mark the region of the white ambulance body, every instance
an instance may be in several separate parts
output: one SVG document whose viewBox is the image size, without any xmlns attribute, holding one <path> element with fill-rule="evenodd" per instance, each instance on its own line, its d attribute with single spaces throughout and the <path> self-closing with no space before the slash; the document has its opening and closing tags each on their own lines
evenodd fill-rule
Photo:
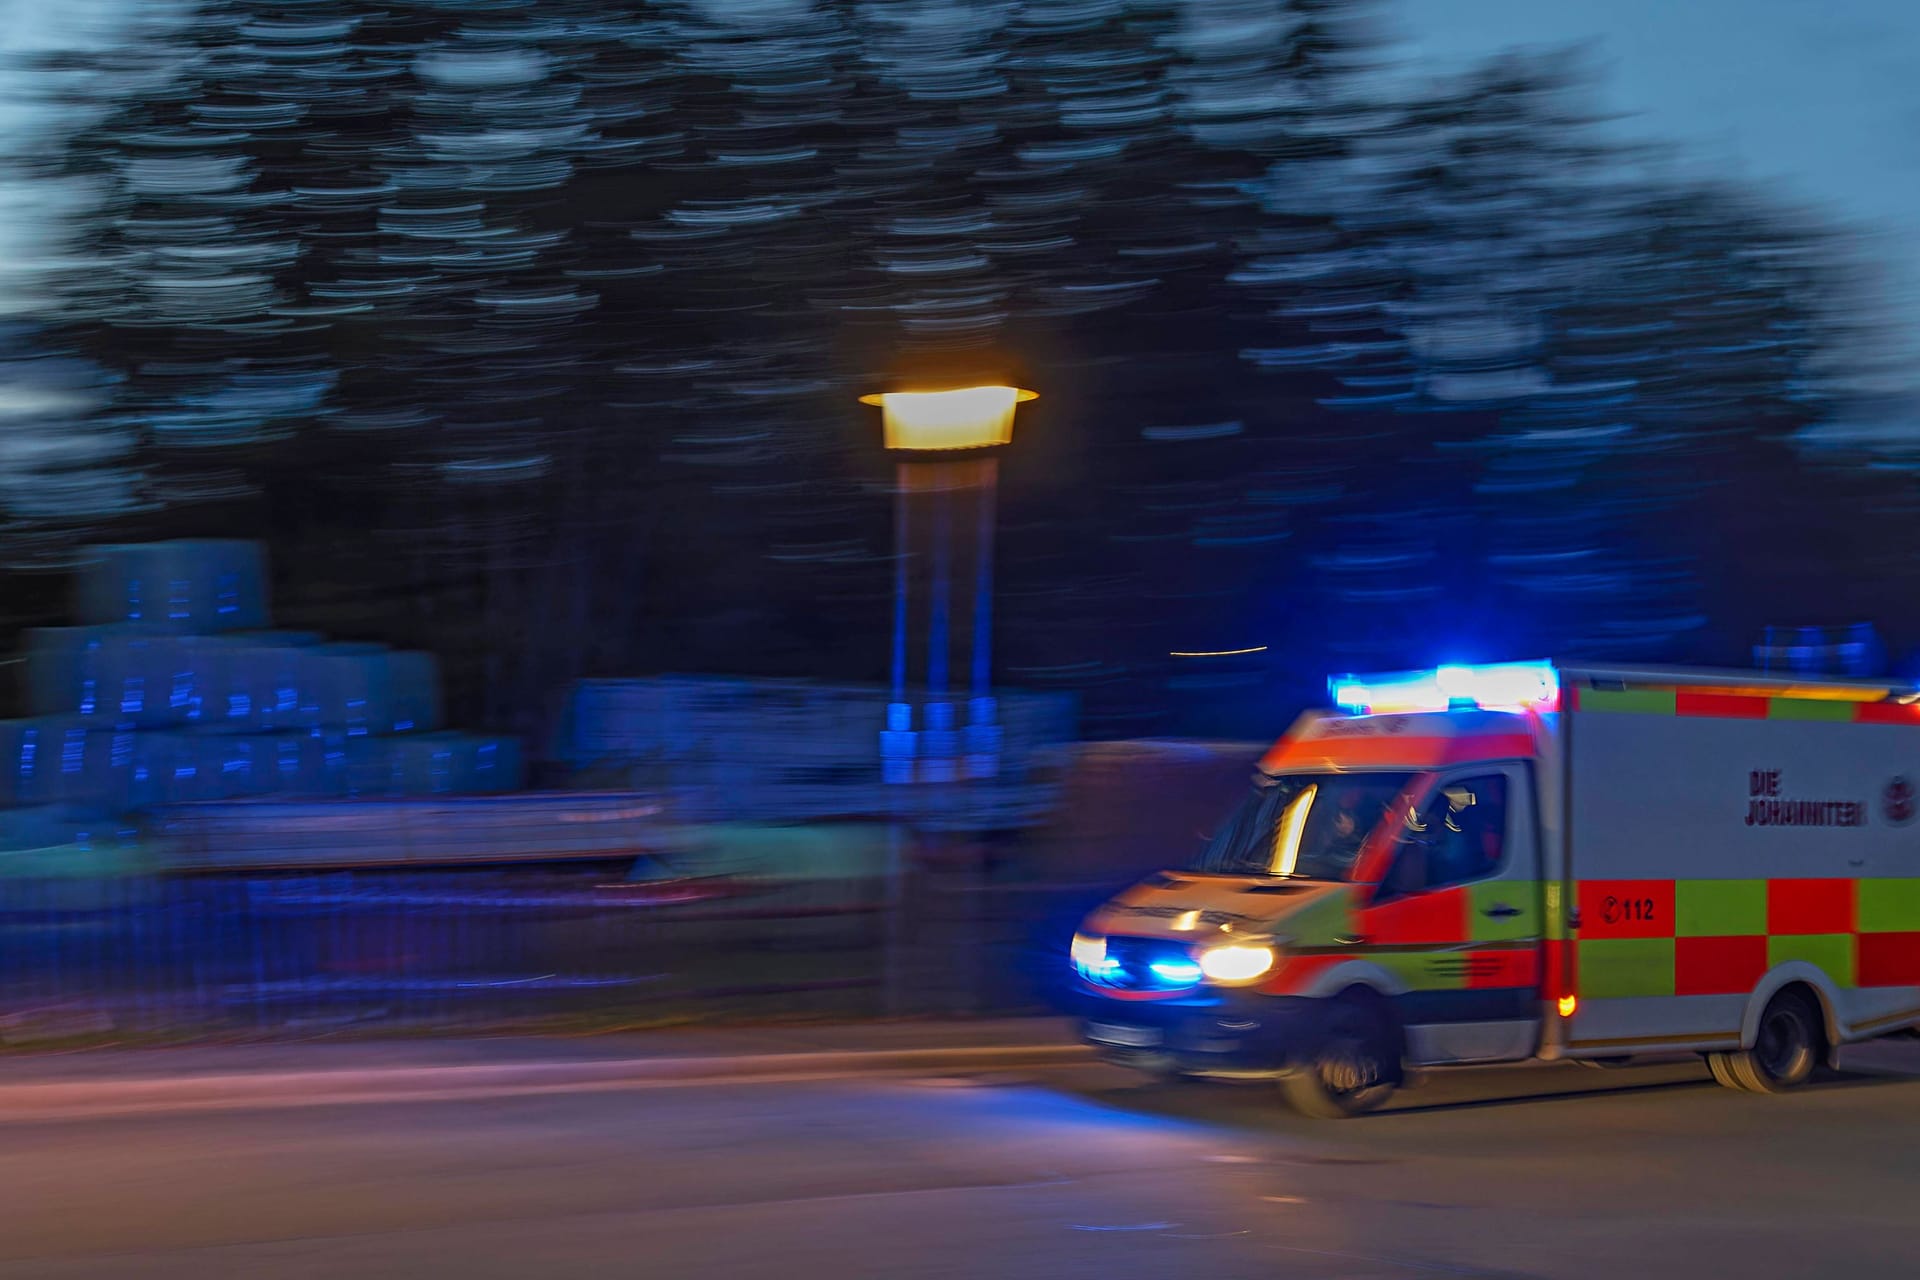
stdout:
<svg viewBox="0 0 1920 1280">
<path fill-rule="evenodd" d="M 1838 1045 L 1920 1025 L 1920 709 L 1912 690 L 1894 685 L 1774 679 L 1751 673 L 1513 664 L 1331 681 L 1338 712 L 1307 714 L 1263 759 L 1253 795 L 1192 866 L 1154 876 L 1095 911 L 1074 941 L 1085 1036 L 1111 1058 L 1158 1072 L 1219 1077 L 1276 1076 L 1304 1109 L 1335 1115 L 1377 1105 L 1411 1066 L 1702 1053 L 1725 1084 L 1767 1092 L 1801 1083 Z"/>
</svg>

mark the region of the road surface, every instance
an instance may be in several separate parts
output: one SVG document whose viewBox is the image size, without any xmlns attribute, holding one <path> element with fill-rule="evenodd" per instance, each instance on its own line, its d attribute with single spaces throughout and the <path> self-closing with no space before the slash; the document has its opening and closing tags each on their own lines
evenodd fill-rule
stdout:
<svg viewBox="0 0 1920 1280">
<path fill-rule="evenodd" d="M 122 1117 L 0 1122 L 0 1277 L 616 1277 L 981 1277 L 1314 1280 L 1402 1277 L 1909 1277 L 1920 1274 L 1920 1044 L 1856 1050 L 1843 1077 L 1782 1099 L 1734 1095 L 1691 1064 L 1610 1072 L 1565 1068 L 1447 1074 L 1382 1115 L 1336 1125 L 1291 1118 L 1259 1087 L 1149 1085 L 1105 1068 L 1081 1066 L 970 1080 L 898 1076 L 729 1084 L 689 1083 L 319 1105 L 167 1110 Z"/>
</svg>

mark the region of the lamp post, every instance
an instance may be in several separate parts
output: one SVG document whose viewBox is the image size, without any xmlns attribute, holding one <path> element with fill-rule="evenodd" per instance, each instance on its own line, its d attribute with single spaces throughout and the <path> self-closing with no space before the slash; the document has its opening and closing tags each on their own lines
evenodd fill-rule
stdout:
<svg viewBox="0 0 1920 1280">
<path fill-rule="evenodd" d="M 861 401 L 881 408 L 885 447 L 896 456 L 893 638 L 889 699 L 880 738 L 883 785 L 954 782 L 994 776 L 999 770 L 1000 734 L 991 681 L 991 597 L 998 449 L 1011 443 L 1015 407 L 1036 394 L 1009 385 L 868 394 Z M 909 944 L 905 816 L 919 806 L 914 792 L 900 788 L 889 832 L 886 997 L 889 1013 L 908 1013 L 908 992 L 925 1000 L 928 984 L 912 977 Z M 961 633 L 968 643 L 966 724 L 958 727 L 952 688 L 953 607 L 956 596 L 972 599 L 970 625 Z M 916 716 L 911 655 L 917 577 L 925 604 L 924 705 Z M 955 590 L 955 548 L 971 521 L 972 555 L 959 563 L 973 590 Z M 961 951 L 971 956 L 977 949 L 970 937 Z"/>
<path fill-rule="evenodd" d="M 860 397 L 882 410 L 885 447 L 895 455 L 895 589 L 890 697 L 881 738 L 883 783 L 948 782 L 993 776 L 998 770 L 999 740 L 997 709 L 991 686 L 991 595 L 998 456 L 992 450 L 1010 443 L 1016 405 L 1036 398 L 1035 392 L 994 384 L 933 391 L 887 392 Z M 915 566 L 924 566 L 926 658 L 923 676 L 925 699 L 919 715 L 915 715 L 911 654 Z M 962 629 L 967 713 L 963 727 L 955 713 L 955 598 L 970 601 L 969 625 Z M 970 533 L 973 553 L 956 564 L 956 545 Z"/>
</svg>

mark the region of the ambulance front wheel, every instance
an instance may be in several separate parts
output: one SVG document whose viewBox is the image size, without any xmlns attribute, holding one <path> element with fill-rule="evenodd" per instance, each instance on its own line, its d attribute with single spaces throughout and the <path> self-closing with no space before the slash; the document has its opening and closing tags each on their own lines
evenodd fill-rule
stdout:
<svg viewBox="0 0 1920 1280">
<path fill-rule="evenodd" d="M 1283 1096 L 1294 1109 L 1307 1116 L 1331 1119 L 1344 1118 L 1375 1110 L 1386 1102 L 1404 1077 L 1397 1029 L 1379 998 L 1347 994 L 1330 1002 L 1325 1025 L 1313 1055 L 1279 1080 Z"/>
<path fill-rule="evenodd" d="M 1810 997 L 1790 988 L 1774 996 L 1763 1012 L 1752 1049 L 1708 1055 L 1714 1077 L 1724 1085 L 1755 1093 L 1779 1093 L 1806 1083 L 1818 1066 L 1823 1054 L 1822 1032 L 1818 1008 Z"/>
</svg>

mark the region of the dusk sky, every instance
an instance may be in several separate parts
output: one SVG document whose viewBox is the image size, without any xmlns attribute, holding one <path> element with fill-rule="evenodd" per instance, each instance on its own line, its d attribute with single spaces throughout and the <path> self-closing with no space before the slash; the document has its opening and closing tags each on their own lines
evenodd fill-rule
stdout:
<svg viewBox="0 0 1920 1280">
<path fill-rule="evenodd" d="M 1846 0 L 1822 6 L 1791 0 L 1406 0 L 1392 8 L 1406 42 L 1401 54 L 1418 67 L 1446 72 L 1505 48 L 1584 45 L 1598 74 L 1601 104 L 1625 117 L 1612 127 L 1630 136 L 1676 143 L 1684 163 L 1777 187 L 1789 200 L 1813 202 L 1869 239 L 1866 251 L 1889 267 L 1889 286 L 1911 318 L 1920 345 L 1920 75 L 1920 7 L 1909 0 Z"/>
<path fill-rule="evenodd" d="M 1869 251 L 1888 264 L 1890 290 L 1901 297 L 1920 345 L 1920 81 L 1920 7 L 1905 0 L 1849 0 L 1817 6 L 1794 0 L 1403 0 L 1387 7 L 1405 41 L 1397 52 L 1415 69 L 1445 72 L 1504 49 L 1584 44 L 1599 75 L 1601 102 L 1626 117 L 1613 127 L 1633 135 L 1677 143 L 1684 163 L 1771 183 L 1791 199 L 1812 201 L 1875 240 Z M 48 7 L 30 0 L 0 0 L 0 52 L 89 41 L 125 24 L 128 13 L 161 14 L 172 5 L 93 0 Z M 0 189 L 0 247 L 27 248 L 20 223 L 47 193 Z M 0 72 L 0 144 L 27 124 L 19 82 Z"/>
</svg>

